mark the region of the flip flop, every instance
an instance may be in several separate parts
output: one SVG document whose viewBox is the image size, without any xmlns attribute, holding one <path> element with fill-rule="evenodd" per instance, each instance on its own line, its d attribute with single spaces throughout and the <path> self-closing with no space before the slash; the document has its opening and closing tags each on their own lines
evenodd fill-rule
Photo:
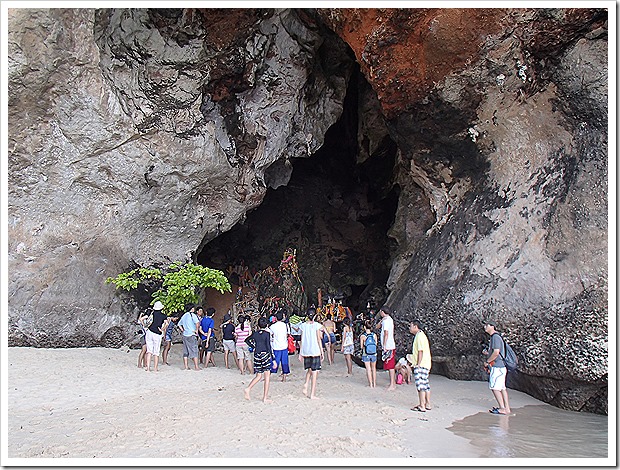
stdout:
<svg viewBox="0 0 620 470">
<path fill-rule="evenodd" d="M 426 410 L 421 408 L 420 406 L 416 406 L 410 409 L 413 411 L 424 412 L 426 412 Z"/>
<path fill-rule="evenodd" d="M 492 413 L 499 410 L 499 408 L 497 407 L 491 407 L 493 408 L 488 411 L 491 413 Z"/>
<path fill-rule="evenodd" d="M 498 408 L 494 408 L 488 411 L 491 413 L 494 414 L 502 414 L 500 413 Z"/>
<path fill-rule="evenodd" d="M 427 410 L 432 410 L 432 407 L 427 406 L 426 409 Z"/>
</svg>

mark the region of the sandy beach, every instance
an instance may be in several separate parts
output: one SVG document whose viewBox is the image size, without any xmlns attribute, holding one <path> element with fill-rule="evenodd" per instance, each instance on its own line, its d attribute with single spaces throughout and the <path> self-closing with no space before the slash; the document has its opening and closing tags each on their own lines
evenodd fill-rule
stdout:
<svg viewBox="0 0 620 470">
<path fill-rule="evenodd" d="M 317 392 L 320 400 L 310 400 L 302 394 L 304 371 L 296 356 L 290 356 L 293 371 L 284 384 L 274 374 L 270 390 L 271 403 L 262 403 L 262 383 L 253 388 L 251 402 L 244 399 L 243 390 L 253 376 L 242 376 L 237 369 L 225 369 L 222 352 L 214 354 L 217 366 L 198 371 L 182 369 L 181 346 L 175 343 L 170 356 L 170 366 L 162 365 L 159 373 L 147 372 L 137 367 L 138 350 L 97 348 L 65 349 L 7 348 L 8 358 L 8 419 L 8 451 L 5 455 L 14 464 L 42 465 L 49 459 L 89 459 L 89 465 L 106 465 L 108 459 L 129 459 L 129 465 L 171 465 L 171 459 L 183 459 L 181 464 L 206 465 L 258 464 L 269 461 L 272 465 L 291 465 L 296 462 L 341 465 L 376 465 L 378 460 L 390 459 L 384 465 L 412 465 L 410 458 L 434 459 L 475 458 L 488 456 L 467 439 L 447 429 L 460 419 L 478 414 L 485 419 L 498 419 L 487 411 L 494 403 L 485 382 L 455 381 L 431 374 L 433 410 L 423 413 L 409 410 L 417 402 L 415 385 L 399 385 L 396 391 L 387 392 L 388 372 L 378 371 L 377 389 L 368 388 L 364 370 L 354 365 L 353 376 L 347 377 L 343 356 L 337 353 L 334 365 L 325 363 L 319 377 Z M 523 393 L 510 391 L 513 413 L 546 405 Z"/>
</svg>

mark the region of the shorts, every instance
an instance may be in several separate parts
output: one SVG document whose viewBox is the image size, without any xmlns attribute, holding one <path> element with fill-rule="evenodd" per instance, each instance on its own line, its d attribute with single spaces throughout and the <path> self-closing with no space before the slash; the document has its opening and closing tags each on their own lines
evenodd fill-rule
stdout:
<svg viewBox="0 0 620 470">
<path fill-rule="evenodd" d="M 350 345 L 348 346 L 344 346 L 343 349 L 343 354 L 353 354 L 354 350 L 354 345 Z"/>
<path fill-rule="evenodd" d="M 377 362 L 377 355 L 375 354 L 371 354 L 373 355 L 362 355 L 362 361 L 365 362 Z"/>
<path fill-rule="evenodd" d="M 423 367 L 419 367 L 415 366 L 413 371 L 414 375 L 415 384 L 418 391 L 430 391 L 429 376 L 429 370 Z"/>
<path fill-rule="evenodd" d="M 146 335 L 146 340 L 147 352 L 155 356 L 159 356 L 161 347 L 162 335 L 155 334 L 151 330 L 147 330 Z"/>
<path fill-rule="evenodd" d="M 250 361 L 251 359 L 251 354 L 249 351 L 249 346 L 246 344 L 241 345 L 237 344 L 236 349 L 237 353 L 237 357 L 239 360 L 243 360 Z"/>
<path fill-rule="evenodd" d="M 207 346 L 207 339 L 203 340 L 201 345 L 203 350 L 207 352 L 214 352 L 215 350 L 215 341 L 216 343 L 215 337 L 210 337 L 209 341 Z"/>
<path fill-rule="evenodd" d="M 312 371 L 316 371 L 321 370 L 321 361 L 320 356 L 305 356 L 304 359 L 304 369 L 306 370 L 311 369 Z"/>
<path fill-rule="evenodd" d="M 336 341 L 335 333 L 325 333 L 324 332 L 322 341 L 324 346 L 328 343 L 335 343 Z"/>
<path fill-rule="evenodd" d="M 293 339 L 298 342 L 301 341 L 301 335 L 294 334 L 293 336 L 292 334 Z"/>
<path fill-rule="evenodd" d="M 266 372 L 271 370 L 272 362 L 273 364 L 271 353 L 267 352 L 254 353 L 254 372 L 255 374 Z"/>
<path fill-rule="evenodd" d="M 183 349 L 183 357 L 196 358 L 198 357 L 198 338 L 194 335 L 190 336 L 186 336 L 182 335 Z"/>
<path fill-rule="evenodd" d="M 236 344 L 234 340 L 223 340 L 224 351 L 230 351 L 236 353 Z"/>
<path fill-rule="evenodd" d="M 489 384 L 489 388 L 492 390 L 505 390 L 506 388 L 505 384 L 506 376 L 507 371 L 505 367 L 490 367 Z"/>
<path fill-rule="evenodd" d="M 385 358 L 383 364 L 383 369 L 386 370 L 391 370 L 395 369 L 396 359 L 396 357 L 395 350 L 385 350 L 383 353 L 383 357 Z"/>
</svg>

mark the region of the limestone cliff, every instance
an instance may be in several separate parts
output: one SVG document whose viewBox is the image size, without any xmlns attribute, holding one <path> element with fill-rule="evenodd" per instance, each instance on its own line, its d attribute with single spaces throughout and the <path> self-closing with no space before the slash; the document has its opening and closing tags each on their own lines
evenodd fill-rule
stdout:
<svg viewBox="0 0 620 470">
<path fill-rule="evenodd" d="M 572 409 L 607 412 L 608 331 L 607 202 L 607 10 L 606 9 L 267 9 L 229 10 L 207 9 L 11 9 L 9 17 L 9 254 L 9 343 L 40 346 L 117 345 L 129 340 L 140 299 L 120 296 L 102 280 L 132 266 L 195 258 L 205 246 L 244 220 L 270 190 L 288 185 L 295 160 L 313 155 L 323 146 L 328 129 L 341 119 L 347 91 L 357 82 L 356 158 L 359 165 L 377 164 L 389 153 L 390 173 L 376 193 L 398 195 L 397 205 L 388 235 L 393 239 L 389 260 L 388 301 L 396 310 L 399 354 L 411 348 L 406 322 L 416 316 L 425 322 L 435 356 L 435 370 L 454 378 L 479 379 L 483 319 L 495 318 L 522 359 L 511 384 L 553 404 Z M 359 227 L 347 233 L 363 234 L 359 214 L 349 208 L 346 213 Z M 358 195 L 337 200 L 362 203 Z M 353 256 L 363 256 L 364 246 L 356 246 Z M 370 269 L 362 261 L 350 269 Z"/>
</svg>

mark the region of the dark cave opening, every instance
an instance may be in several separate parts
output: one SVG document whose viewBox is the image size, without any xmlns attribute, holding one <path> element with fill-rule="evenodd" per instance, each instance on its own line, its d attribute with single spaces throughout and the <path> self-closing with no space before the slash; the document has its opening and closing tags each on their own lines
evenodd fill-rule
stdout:
<svg viewBox="0 0 620 470">
<path fill-rule="evenodd" d="M 356 312 L 365 309 L 369 300 L 374 307 L 384 301 L 388 294 L 386 286 L 396 242 L 387 235 L 394 221 L 399 197 L 399 188 L 393 183 L 393 171 L 396 158 L 396 145 L 390 138 L 385 138 L 378 150 L 363 162 L 358 162 L 358 87 L 363 79 L 359 73 L 351 78 L 340 119 L 326 133 L 323 146 L 310 157 L 292 161 L 293 169 L 289 184 L 268 191 L 261 205 L 247 214 L 246 219 L 205 245 L 197 256 L 197 263 L 226 271 L 229 266 L 246 265 L 251 273 L 272 266 L 277 268 L 287 247 L 296 249 L 300 275 L 308 298 L 308 305 L 317 303 L 317 289 L 321 287 L 323 298 L 337 296 L 343 298 L 343 304 Z"/>
</svg>

